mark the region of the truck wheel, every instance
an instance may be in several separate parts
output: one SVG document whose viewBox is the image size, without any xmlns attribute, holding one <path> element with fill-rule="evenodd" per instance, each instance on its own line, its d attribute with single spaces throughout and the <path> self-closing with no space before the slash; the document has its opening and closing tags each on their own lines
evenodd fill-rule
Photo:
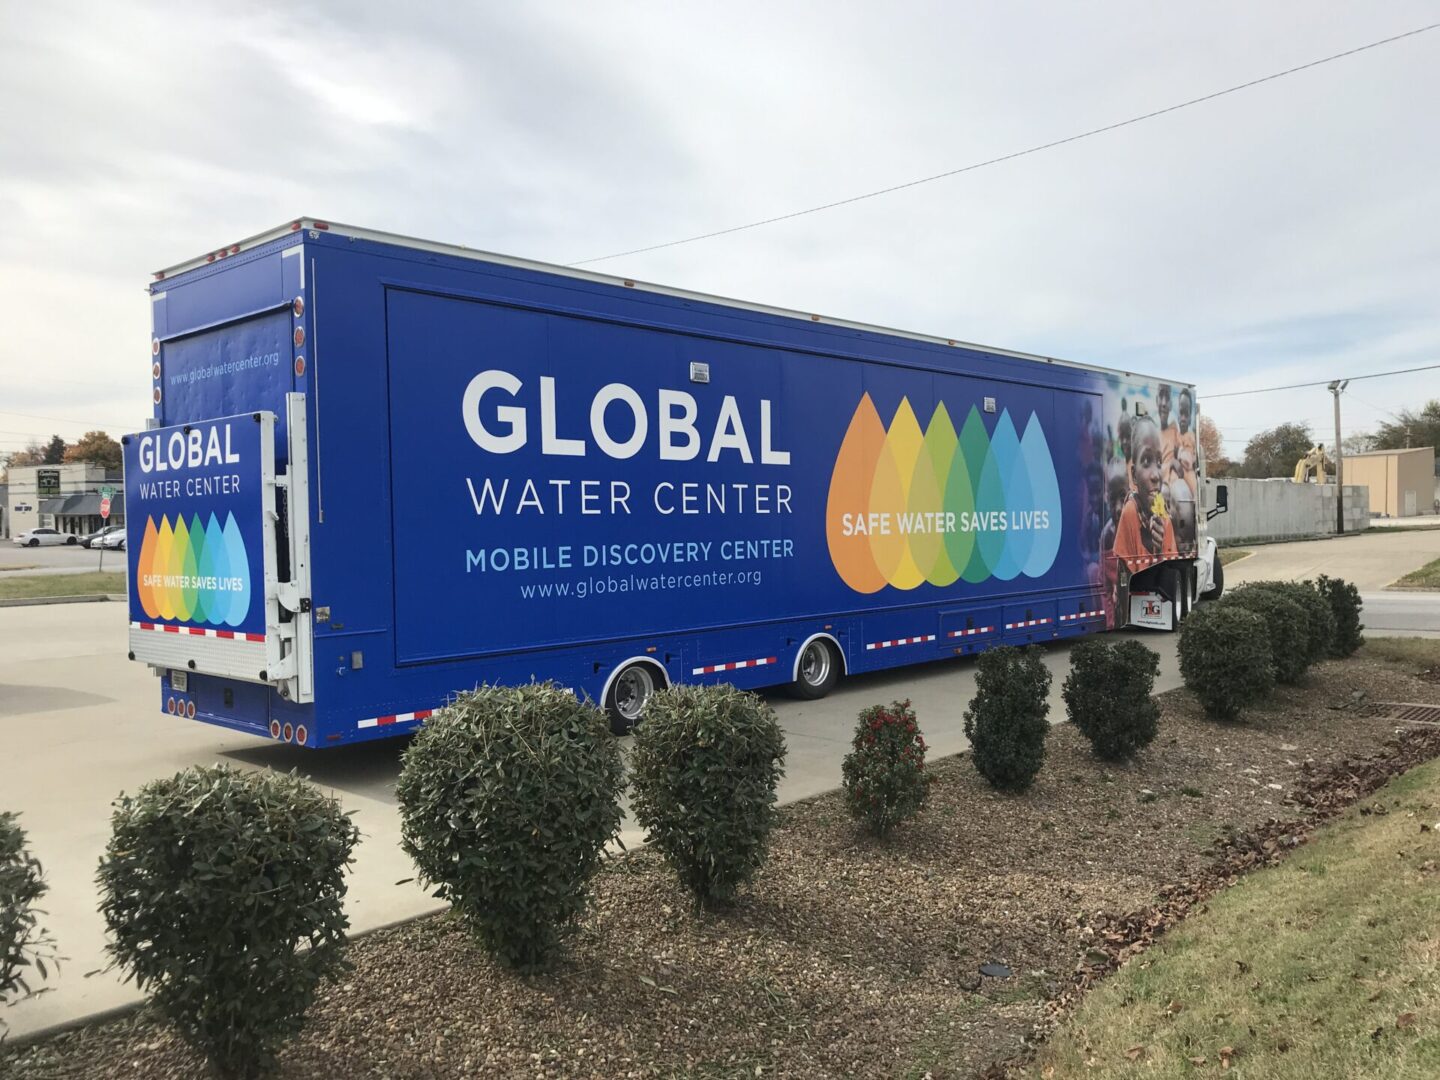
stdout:
<svg viewBox="0 0 1440 1080">
<path fill-rule="evenodd" d="M 839 658 L 833 645 L 824 639 L 815 639 L 807 644 L 801 654 L 797 668 L 797 676 L 790 686 L 793 695 L 804 700 L 813 700 L 825 697 L 838 681 L 840 670 Z"/>
<path fill-rule="evenodd" d="M 656 675 L 653 667 L 646 663 L 639 662 L 631 664 L 619 672 L 612 681 L 605 704 L 613 733 L 619 737 L 628 734 L 640 719 L 656 690 Z"/>
<path fill-rule="evenodd" d="M 1212 588 L 1202 595 L 1202 599 L 1209 601 L 1218 600 L 1223 593 L 1224 583 L 1223 565 L 1217 551 L 1213 571 Z"/>
</svg>

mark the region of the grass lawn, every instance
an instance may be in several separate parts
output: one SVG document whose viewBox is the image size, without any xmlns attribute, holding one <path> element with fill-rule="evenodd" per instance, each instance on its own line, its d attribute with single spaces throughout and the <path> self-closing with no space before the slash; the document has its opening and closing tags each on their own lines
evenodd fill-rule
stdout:
<svg viewBox="0 0 1440 1080">
<path fill-rule="evenodd" d="M 1397 1080 L 1440 1077 L 1440 829 L 1440 762 L 1431 761 L 1399 777 L 1317 834 L 1314 840 L 1279 866 L 1252 875 L 1218 895 L 1145 954 L 1099 986 L 1041 1051 L 1031 1075 L 1048 1078 L 1157 1077 L 1235 1076 L 1296 1080 L 1324 1077 Z"/>
<path fill-rule="evenodd" d="M 1405 588 L 1440 589 L 1440 559 L 1437 559 L 1393 582 L 1393 587 Z"/>
<path fill-rule="evenodd" d="M 1250 556 L 1252 551 L 1245 549 L 1230 549 L 1222 548 L 1219 552 L 1220 561 L 1222 565 L 1228 565 Z"/>
<path fill-rule="evenodd" d="M 106 572 L 62 574 L 0 578 L 0 599 L 9 599 L 107 593 L 117 594 L 126 592 L 126 577 L 123 572 Z"/>
<path fill-rule="evenodd" d="M 1423 638 L 1377 637 L 1367 639 L 1357 654 L 1363 658 L 1425 668 L 1440 666 L 1440 639 Z"/>
</svg>

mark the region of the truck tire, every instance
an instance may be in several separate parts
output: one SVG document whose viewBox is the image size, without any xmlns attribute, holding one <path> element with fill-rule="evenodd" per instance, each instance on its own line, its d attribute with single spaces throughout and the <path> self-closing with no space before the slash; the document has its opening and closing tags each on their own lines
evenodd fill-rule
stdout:
<svg viewBox="0 0 1440 1080">
<path fill-rule="evenodd" d="M 645 662 L 634 662 L 621 669 L 612 680 L 604 705 L 609 717 L 612 733 L 618 736 L 627 735 L 642 718 L 644 711 L 657 688 L 657 684 L 664 684 L 654 666 Z"/>
<path fill-rule="evenodd" d="M 825 697 L 837 683 L 840 675 L 840 660 L 834 645 L 821 637 L 807 643 L 800 655 L 796 670 L 798 675 L 790 685 L 790 691 L 795 697 L 805 700 L 815 700 Z"/>
<path fill-rule="evenodd" d="M 1217 550 L 1213 571 L 1212 588 L 1202 595 L 1201 599 L 1208 601 L 1218 600 L 1223 593 L 1224 583 L 1223 564 L 1220 560 L 1219 552 Z"/>
</svg>

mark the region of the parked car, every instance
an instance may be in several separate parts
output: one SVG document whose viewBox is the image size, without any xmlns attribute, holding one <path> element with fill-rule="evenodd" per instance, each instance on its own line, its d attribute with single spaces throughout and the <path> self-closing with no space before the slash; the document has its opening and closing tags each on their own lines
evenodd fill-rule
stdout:
<svg viewBox="0 0 1440 1080">
<path fill-rule="evenodd" d="M 116 532 L 124 532 L 124 525 L 108 525 L 99 530 L 87 535 L 79 541 L 85 548 L 93 548 L 106 537 Z"/>
<path fill-rule="evenodd" d="M 108 550 L 125 550 L 125 544 L 126 536 L 124 526 L 119 526 L 117 530 L 103 537 L 99 542 L 100 546 Z"/>
<path fill-rule="evenodd" d="M 62 533 L 55 529 L 42 527 L 25 531 L 18 534 L 12 539 L 16 545 L 30 547 L 64 545 L 75 545 L 79 543 L 79 538 L 72 534 Z"/>
</svg>

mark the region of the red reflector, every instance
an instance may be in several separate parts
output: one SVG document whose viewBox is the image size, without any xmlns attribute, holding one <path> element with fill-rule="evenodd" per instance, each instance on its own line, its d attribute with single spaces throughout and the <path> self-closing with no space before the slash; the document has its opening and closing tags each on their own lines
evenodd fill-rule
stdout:
<svg viewBox="0 0 1440 1080">
<path fill-rule="evenodd" d="M 152 364 L 152 379 L 159 380 L 161 373 L 161 367 L 158 361 Z"/>
<path fill-rule="evenodd" d="M 305 358 L 302 356 L 297 356 L 294 363 L 294 370 L 296 377 L 303 377 L 306 367 Z"/>
<path fill-rule="evenodd" d="M 167 700 L 166 707 L 168 713 L 173 715 L 176 710 L 176 703 L 174 698 L 171 697 Z"/>
<path fill-rule="evenodd" d="M 303 226 L 301 221 L 297 220 L 289 227 L 292 232 L 301 230 Z"/>
<path fill-rule="evenodd" d="M 269 727 L 270 727 L 271 736 L 277 739 L 281 736 L 281 726 L 279 720 L 272 720 Z"/>
<path fill-rule="evenodd" d="M 152 355 L 158 356 L 161 349 L 161 344 L 158 338 L 152 338 Z"/>
<path fill-rule="evenodd" d="M 240 249 L 240 245 L 238 243 L 232 245 L 229 250 L 231 254 L 239 253 Z"/>
<path fill-rule="evenodd" d="M 192 701 L 186 704 L 186 717 L 193 719 L 196 713 L 196 708 L 194 702 Z"/>
<path fill-rule="evenodd" d="M 206 260 L 207 263 L 211 263 L 215 260 L 216 256 L 212 253 L 212 254 L 207 255 Z"/>
<path fill-rule="evenodd" d="M 304 311 L 305 305 L 303 296 L 298 296 L 293 299 L 292 306 L 293 313 L 296 318 L 302 317 Z"/>
<path fill-rule="evenodd" d="M 288 722 L 284 725 L 283 734 L 285 741 L 292 741 L 294 733 L 292 725 Z"/>
<path fill-rule="evenodd" d="M 293 334 L 294 346 L 298 348 L 303 346 L 305 339 L 305 332 L 303 327 L 296 327 Z"/>
<path fill-rule="evenodd" d="M 153 402 L 158 405 L 160 403 L 162 396 L 162 390 L 158 386 L 153 389 Z"/>
<path fill-rule="evenodd" d="M 163 280 L 165 277 L 165 272 L 161 271 L 162 272 L 155 272 L 153 276 L 156 281 Z"/>
<path fill-rule="evenodd" d="M 314 222 L 314 229 L 324 231 L 328 231 L 330 227 L 328 223 L 318 221 Z"/>
<path fill-rule="evenodd" d="M 295 741 L 301 745 L 305 745 L 307 741 L 308 735 L 307 728 L 303 725 L 296 727 L 295 736 Z"/>
</svg>

